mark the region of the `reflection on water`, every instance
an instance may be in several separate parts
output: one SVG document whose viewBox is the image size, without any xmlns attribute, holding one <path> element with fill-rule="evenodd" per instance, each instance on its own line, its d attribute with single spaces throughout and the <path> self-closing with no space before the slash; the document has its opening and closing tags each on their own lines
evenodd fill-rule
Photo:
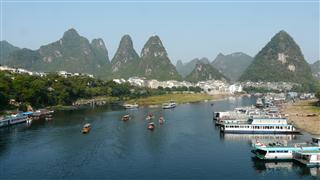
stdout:
<svg viewBox="0 0 320 180">
<path fill-rule="evenodd" d="M 240 134 L 220 133 L 220 138 L 224 140 L 231 141 L 249 141 L 251 142 L 253 140 L 272 141 L 292 141 L 298 139 L 298 135 L 288 134 Z"/>
<path fill-rule="evenodd" d="M 299 177 L 308 176 L 319 177 L 320 175 L 320 168 L 308 168 L 297 163 L 293 161 L 279 161 L 281 162 L 267 161 L 261 160 L 254 157 L 252 157 L 252 161 L 253 165 L 257 173 L 265 175 L 270 174 L 284 174 L 292 172 L 296 173 Z"/>
</svg>

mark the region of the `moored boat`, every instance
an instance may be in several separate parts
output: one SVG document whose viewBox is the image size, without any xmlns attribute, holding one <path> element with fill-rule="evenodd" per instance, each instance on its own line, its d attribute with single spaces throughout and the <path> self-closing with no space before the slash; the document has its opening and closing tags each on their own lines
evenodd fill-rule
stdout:
<svg viewBox="0 0 320 180">
<path fill-rule="evenodd" d="M 34 120 L 43 119 L 49 120 L 53 119 L 53 115 L 54 111 L 53 110 L 43 109 L 39 109 L 35 111 L 34 111 L 32 115 L 32 117 Z"/>
<path fill-rule="evenodd" d="M 123 106 L 127 109 L 134 109 L 139 107 L 140 106 L 136 103 L 132 104 L 124 104 Z"/>
<path fill-rule="evenodd" d="M 293 125 L 287 123 L 287 119 L 283 118 L 250 118 L 247 123 L 237 124 L 223 124 L 220 128 L 221 131 L 227 133 L 245 133 L 243 134 L 249 133 L 247 134 L 254 133 L 252 134 L 259 133 L 273 134 L 290 133 L 299 133 Z"/>
<path fill-rule="evenodd" d="M 293 158 L 294 160 L 299 162 L 303 164 L 308 167 L 320 167 L 320 147 L 317 149 L 309 149 L 301 148 L 301 149 L 294 152 L 293 153 Z"/>
<path fill-rule="evenodd" d="M 23 123 L 31 123 L 32 121 L 31 117 L 30 117 L 32 114 L 32 112 L 22 112 L 24 113 L 11 114 L 13 115 L 2 117 L 0 120 L 0 127 L 10 126 L 13 125 Z"/>
<path fill-rule="evenodd" d="M 175 108 L 176 107 L 176 103 L 173 101 L 168 102 L 170 103 L 166 103 L 162 104 L 162 108 L 164 109 L 168 109 Z"/>
<path fill-rule="evenodd" d="M 297 153 L 297 157 L 299 160 L 302 159 L 302 154 L 306 155 L 306 153 L 318 151 L 320 152 L 320 147 L 318 143 L 320 140 L 319 138 L 312 138 L 312 142 L 300 143 L 296 143 L 291 145 L 287 145 L 283 143 L 276 141 L 277 142 L 264 143 L 257 140 L 255 143 L 252 143 L 252 151 L 256 156 L 258 158 L 264 160 L 289 160 L 294 159 L 295 153 L 297 152 L 301 152 L 299 156 Z M 319 155 L 319 161 L 320 159 L 320 153 Z"/>
<path fill-rule="evenodd" d="M 82 131 L 82 133 L 85 134 L 89 133 L 89 132 L 91 128 L 91 124 L 87 123 L 83 126 Z"/>
</svg>

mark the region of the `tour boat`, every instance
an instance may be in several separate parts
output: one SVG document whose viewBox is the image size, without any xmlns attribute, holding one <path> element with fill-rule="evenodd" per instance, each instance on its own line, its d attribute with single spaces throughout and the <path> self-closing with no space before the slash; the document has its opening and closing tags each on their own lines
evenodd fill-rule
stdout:
<svg viewBox="0 0 320 180">
<path fill-rule="evenodd" d="M 28 116 L 32 115 L 32 112 L 23 112 L 25 113 L 21 113 L 10 115 L 11 116 L 2 117 L 0 120 L 0 127 L 10 126 L 13 125 L 21 123 L 31 123 L 32 119 Z"/>
<path fill-rule="evenodd" d="M 128 115 L 124 115 L 122 118 L 123 121 L 128 121 L 130 118 L 130 116 Z"/>
<path fill-rule="evenodd" d="M 231 111 L 213 112 L 213 120 L 217 121 L 222 120 L 230 120 L 241 119 L 245 119 L 255 115 L 261 115 L 263 112 L 261 110 L 251 107 L 239 107 L 241 108 L 236 108 L 232 111 Z"/>
<path fill-rule="evenodd" d="M 162 108 L 164 109 L 168 109 L 175 108 L 176 107 L 176 103 L 173 101 L 168 102 L 170 103 L 166 103 L 162 104 Z"/>
<path fill-rule="evenodd" d="M 87 123 L 83 126 L 82 131 L 82 133 L 85 134 L 89 133 L 89 132 L 91 128 L 91 124 Z"/>
<path fill-rule="evenodd" d="M 253 118 L 266 118 L 275 117 L 275 115 L 268 113 L 267 113 L 264 111 L 254 108 L 235 108 L 235 110 L 234 111 L 220 112 L 214 113 L 214 118 L 216 125 L 229 124 L 235 124 L 244 123 L 248 122 L 248 119 Z"/>
<path fill-rule="evenodd" d="M 155 126 L 156 125 L 152 122 L 150 123 L 148 123 L 147 129 L 150 130 L 154 130 Z"/>
<path fill-rule="evenodd" d="M 307 166 L 308 167 L 320 167 L 320 147 L 317 148 L 319 149 L 310 149 L 302 148 L 294 152 L 293 153 L 293 158 L 294 160 L 299 162 Z"/>
<path fill-rule="evenodd" d="M 238 124 L 223 124 L 220 128 L 221 131 L 227 133 L 254 133 L 252 134 L 258 133 L 275 134 L 280 133 L 298 133 L 298 132 L 292 124 L 287 124 L 287 119 L 283 118 L 250 118 L 247 123 Z"/>
<path fill-rule="evenodd" d="M 318 151 L 320 152 L 320 143 L 319 145 L 320 139 L 318 138 L 312 138 L 312 142 L 303 143 L 299 143 L 293 144 L 289 146 L 279 142 L 265 143 L 258 141 L 258 140 L 254 143 L 252 143 L 252 151 L 256 156 L 257 158 L 265 160 L 290 160 L 294 158 L 294 154 L 297 152 L 302 152 L 306 155 L 307 152 L 311 152 Z M 319 161 L 320 159 L 320 154 L 319 155 Z M 297 158 L 302 156 L 297 156 Z"/>
<path fill-rule="evenodd" d="M 123 106 L 127 109 L 134 109 L 139 107 L 140 106 L 136 103 L 134 104 L 124 104 Z"/>
</svg>

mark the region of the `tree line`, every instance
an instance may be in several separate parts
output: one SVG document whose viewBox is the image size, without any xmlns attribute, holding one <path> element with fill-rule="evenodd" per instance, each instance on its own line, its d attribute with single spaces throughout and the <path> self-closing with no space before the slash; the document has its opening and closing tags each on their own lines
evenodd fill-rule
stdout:
<svg viewBox="0 0 320 180">
<path fill-rule="evenodd" d="M 0 110 L 7 109 L 12 107 L 12 100 L 20 104 L 28 104 L 35 108 L 60 105 L 72 105 L 72 103 L 79 99 L 88 99 L 100 96 L 118 97 L 120 99 L 129 99 L 169 93 L 173 91 L 187 91 L 200 92 L 203 90 L 199 87 L 178 87 L 166 88 L 160 87 L 156 89 L 152 89 L 144 87 L 139 87 L 133 86 L 128 83 L 118 84 L 112 81 L 104 81 L 99 79 L 91 78 L 87 76 L 78 76 L 64 77 L 54 73 L 48 74 L 42 77 L 25 74 L 18 74 L 5 71 L 0 71 Z"/>
</svg>

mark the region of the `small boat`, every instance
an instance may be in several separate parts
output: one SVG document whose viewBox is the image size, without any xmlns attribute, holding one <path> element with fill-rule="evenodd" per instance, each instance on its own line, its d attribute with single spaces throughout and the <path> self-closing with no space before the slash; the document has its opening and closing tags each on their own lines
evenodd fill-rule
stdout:
<svg viewBox="0 0 320 180">
<path fill-rule="evenodd" d="M 82 133 L 85 134 L 89 133 L 91 126 L 91 124 L 87 123 L 83 126 L 82 131 Z"/>
<path fill-rule="evenodd" d="M 148 114 L 146 118 L 146 120 L 150 120 L 154 118 L 154 115 L 150 114 Z"/>
<path fill-rule="evenodd" d="M 162 104 L 162 108 L 164 109 L 168 109 L 175 108 L 176 107 L 176 103 L 173 101 L 168 102 L 170 103 L 166 103 Z"/>
<path fill-rule="evenodd" d="M 160 117 L 159 120 L 159 124 L 162 125 L 165 121 L 163 117 Z"/>
<path fill-rule="evenodd" d="M 127 109 L 134 109 L 139 107 L 140 106 L 136 103 L 134 104 L 124 104 L 123 106 Z"/>
<path fill-rule="evenodd" d="M 122 118 L 123 121 L 128 121 L 130 118 L 130 116 L 128 115 L 124 115 Z"/>
<path fill-rule="evenodd" d="M 154 130 L 155 126 L 156 125 L 152 122 L 150 123 L 148 123 L 147 129 L 150 130 Z"/>
</svg>

